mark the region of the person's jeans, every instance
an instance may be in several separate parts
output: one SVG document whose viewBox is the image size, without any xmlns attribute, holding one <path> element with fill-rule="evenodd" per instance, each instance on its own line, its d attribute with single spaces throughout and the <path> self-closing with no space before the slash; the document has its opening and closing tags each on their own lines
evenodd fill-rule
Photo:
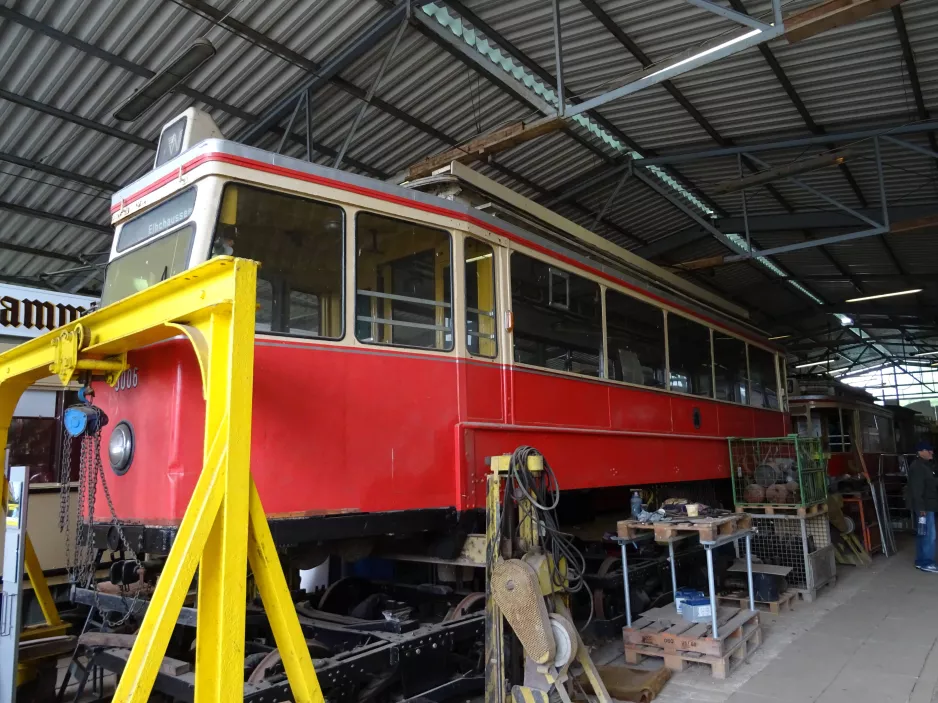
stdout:
<svg viewBox="0 0 938 703">
<path fill-rule="evenodd" d="M 927 566 L 935 564 L 936 535 L 935 518 L 935 512 L 926 512 L 926 534 L 923 536 L 916 536 L 916 555 L 915 566 Z M 920 515 L 916 514 L 913 518 L 917 521 Z"/>
</svg>

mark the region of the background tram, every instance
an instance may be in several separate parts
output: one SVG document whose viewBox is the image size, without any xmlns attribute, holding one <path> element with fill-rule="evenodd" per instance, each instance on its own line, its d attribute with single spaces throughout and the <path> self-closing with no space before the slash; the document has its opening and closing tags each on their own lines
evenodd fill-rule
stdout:
<svg viewBox="0 0 938 703">
<path fill-rule="evenodd" d="M 624 495 L 598 490 L 592 494 L 627 505 L 627 489 L 635 485 L 729 478 L 726 436 L 779 436 L 788 433 L 783 357 L 747 320 L 746 312 L 458 165 L 404 188 L 201 135 L 218 136 L 208 117 L 191 110 L 164 129 L 154 170 L 113 196 L 115 234 L 102 297 L 105 306 L 220 254 L 258 259 L 252 471 L 279 544 L 450 529 L 484 508 L 485 458 L 531 444 L 547 456 L 566 492 L 621 486 Z M 110 487 L 116 513 L 135 548 L 152 553 L 167 551 L 200 471 L 204 411 L 197 363 L 187 341 L 173 340 L 136 351 L 117 389 L 97 387 L 97 402 L 111 418 L 102 440 L 113 448 Z M 117 546 L 104 499 L 98 501 L 96 536 Z"/>
</svg>

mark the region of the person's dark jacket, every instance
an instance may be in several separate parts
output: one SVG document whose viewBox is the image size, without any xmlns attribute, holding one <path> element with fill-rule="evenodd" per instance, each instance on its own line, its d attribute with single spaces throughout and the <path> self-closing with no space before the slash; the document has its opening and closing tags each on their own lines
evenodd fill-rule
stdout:
<svg viewBox="0 0 938 703">
<path fill-rule="evenodd" d="M 916 515 L 921 512 L 938 512 L 938 478 L 935 474 L 935 465 L 933 461 L 928 461 L 918 456 L 909 466 L 908 479 L 908 495 L 911 509 Z"/>
</svg>

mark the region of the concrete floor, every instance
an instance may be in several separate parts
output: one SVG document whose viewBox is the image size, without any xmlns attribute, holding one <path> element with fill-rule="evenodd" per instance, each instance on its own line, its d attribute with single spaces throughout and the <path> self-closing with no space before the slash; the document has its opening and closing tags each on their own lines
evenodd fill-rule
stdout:
<svg viewBox="0 0 938 703">
<path fill-rule="evenodd" d="M 870 568 L 839 567 L 837 585 L 822 589 L 814 603 L 798 602 L 794 611 L 775 618 L 767 614 L 763 617 L 764 643 L 743 665 L 722 682 L 711 678 L 708 667 L 694 665 L 672 677 L 656 700 L 660 703 L 776 703 L 796 701 L 807 703 L 927 703 L 938 700 L 938 576 L 913 569 L 913 545 L 909 541 L 897 556 L 887 559 L 878 555 Z M 621 663 L 624 658 L 603 647 L 596 657 L 602 663 Z"/>
</svg>

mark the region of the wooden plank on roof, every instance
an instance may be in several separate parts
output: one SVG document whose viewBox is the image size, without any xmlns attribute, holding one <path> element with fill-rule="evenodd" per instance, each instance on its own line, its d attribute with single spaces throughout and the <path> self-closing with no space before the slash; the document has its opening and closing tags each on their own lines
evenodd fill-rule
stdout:
<svg viewBox="0 0 938 703">
<path fill-rule="evenodd" d="M 563 128 L 567 121 L 557 116 L 548 116 L 530 122 L 516 121 L 491 132 L 474 138 L 464 145 L 424 159 L 408 167 L 408 179 L 411 180 L 428 176 L 438 169 L 446 166 L 453 162 L 458 162 L 466 164 L 481 160 L 492 154 L 509 149 L 517 145 Z"/>
<path fill-rule="evenodd" d="M 785 35 L 790 44 L 801 41 L 828 30 L 854 23 L 871 15 L 901 4 L 905 0 L 827 0 L 814 6 L 792 14 L 785 18 Z"/>
</svg>

